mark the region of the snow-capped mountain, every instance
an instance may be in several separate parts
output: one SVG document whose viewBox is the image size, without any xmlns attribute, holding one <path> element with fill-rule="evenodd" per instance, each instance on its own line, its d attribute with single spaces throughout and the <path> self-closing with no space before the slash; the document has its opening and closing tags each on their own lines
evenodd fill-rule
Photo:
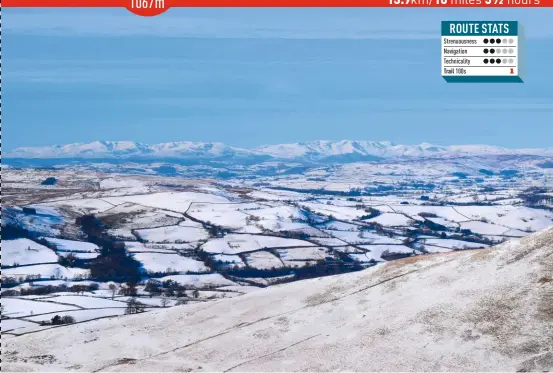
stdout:
<svg viewBox="0 0 553 373">
<path fill-rule="evenodd" d="M 136 142 L 126 141 L 97 141 L 89 143 L 76 143 L 64 145 L 58 145 L 46 147 L 20 147 L 5 155 L 8 157 L 15 158 L 119 158 L 142 157 L 189 157 L 193 156 L 200 157 L 209 157 L 247 155 L 252 154 L 248 150 L 231 147 L 221 143 L 214 143 L 192 142 L 188 141 L 164 143 L 151 145 Z"/>
<path fill-rule="evenodd" d="M 553 155 L 553 149 L 511 149 L 486 145 L 461 145 L 443 146 L 426 143 L 415 145 L 403 145 L 385 141 L 378 142 L 372 141 L 359 141 L 343 140 L 341 141 L 316 141 L 288 144 L 284 144 L 263 146 L 255 149 L 256 153 L 269 155 L 275 158 L 290 159 L 304 157 L 318 159 L 326 157 L 332 157 L 348 155 L 355 155 L 367 157 L 390 158 L 399 158 L 449 156 L 472 156 L 528 154 L 535 155 Z"/>
<path fill-rule="evenodd" d="M 149 145 L 141 143 L 128 141 L 97 141 L 89 143 L 78 143 L 45 147 L 19 147 L 4 155 L 9 158 L 129 158 L 135 157 L 172 158 L 210 158 L 257 157 L 262 156 L 267 159 L 307 161 L 366 161 L 383 159 L 474 156 L 503 155 L 553 155 L 553 148 L 541 149 L 510 149 L 486 145 L 461 145 L 443 146 L 425 143 L 417 145 L 403 145 L 385 141 L 354 141 L 350 140 L 332 141 L 319 140 L 306 142 L 262 146 L 252 149 L 246 149 L 228 146 L 222 143 L 211 143 L 184 141 Z"/>
<path fill-rule="evenodd" d="M 149 147 L 151 153 L 157 156 L 173 156 L 177 157 L 182 156 L 204 156 L 209 157 L 230 156 L 249 155 L 252 153 L 247 150 L 228 146 L 222 143 L 209 143 L 199 142 L 183 141 L 181 142 L 162 143 L 153 145 Z"/>
<path fill-rule="evenodd" d="M 149 146 L 141 143 L 127 141 L 97 141 L 89 143 L 74 143 L 70 144 L 40 147 L 19 147 L 5 155 L 8 157 L 21 158 L 55 158 L 78 157 L 91 158 L 109 156 L 130 156 L 144 154 L 150 152 Z"/>
</svg>

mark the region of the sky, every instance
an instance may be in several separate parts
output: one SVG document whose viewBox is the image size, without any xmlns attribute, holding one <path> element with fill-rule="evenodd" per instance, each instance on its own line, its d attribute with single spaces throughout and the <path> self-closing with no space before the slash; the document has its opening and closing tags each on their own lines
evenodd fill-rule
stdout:
<svg viewBox="0 0 553 373">
<path fill-rule="evenodd" d="M 223 142 L 229 145 L 243 147 L 314 140 L 384 140 L 405 144 L 428 142 L 438 144 L 487 144 L 511 147 L 553 147 L 553 74 L 550 66 L 553 59 L 553 9 L 443 9 L 437 8 L 405 9 L 392 8 L 232 9 L 171 9 L 157 17 L 139 17 L 124 9 L 10 9 L 3 9 L 2 52 L 3 146 L 8 151 L 20 146 L 40 146 L 100 140 L 132 140 L 150 144 L 177 141 Z M 524 84 L 447 84 L 440 75 L 440 24 L 441 20 L 517 20 L 524 26 L 526 47 Z"/>
</svg>

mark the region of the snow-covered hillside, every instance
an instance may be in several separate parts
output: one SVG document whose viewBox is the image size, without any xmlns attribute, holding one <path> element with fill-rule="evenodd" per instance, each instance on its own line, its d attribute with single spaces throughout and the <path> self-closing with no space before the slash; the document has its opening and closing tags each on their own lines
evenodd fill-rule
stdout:
<svg viewBox="0 0 553 373">
<path fill-rule="evenodd" d="M 184 141 L 150 145 L 128 141 L 98 141 L 86 144 L 79 143 L 46 147 L 19 147 L 5 155 L 9 158 L 115 158 L 141 157 L 174 158 L 207 158 L 222 157 L 226 158 L 243 157 L 255 159 L 261 156 L 276 159 L 292 159 L 306 161 L 330 161 L 375 160 L 383 158 L 449 157 L 470 156 L 509 155 L 553 155 L 553 149 L 510 149 L 486 145 L 465 145 L 443 146 L 424 143 L 417 145 L 400 145 L 385 141 L 359 141 L 343 140 L 341 141 L 313 141 L 289 144 L 270 145 L 249 149 L 236 148 L 220 143 L 207 143 Z"/>
<path fill-rule="evenodd" d="M 553 369 L 553 229 L 489 249 L 461 251 L 407 258 L 353 273 L 297 282 L 254 291 L 243 296 L 201 304 L 179 306 L 126 317 L 99 320 L 16 337 L 3 338 L 2 367 L 5 371 L 320 371 L 545 371 Z"/>
</svg>

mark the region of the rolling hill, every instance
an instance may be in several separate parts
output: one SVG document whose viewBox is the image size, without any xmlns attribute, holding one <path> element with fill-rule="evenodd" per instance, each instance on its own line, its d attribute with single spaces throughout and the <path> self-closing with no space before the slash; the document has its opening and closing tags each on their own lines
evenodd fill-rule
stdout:
<svg viewBox="0 0 553 373">
<path fill-rule="evenodd" d="M 553 227 L 534 235 L 485 250 L 469 250 L 413 257 L 394 261 L 358 272 L 291 283 L 258 290 L 239 297 L 201 304 L 179 306 L 126 317 L 100 320 L 63 327 L 3 340 L 3 371 L 329 371 L 544 371 L 553 369 Z"/>
</svg>

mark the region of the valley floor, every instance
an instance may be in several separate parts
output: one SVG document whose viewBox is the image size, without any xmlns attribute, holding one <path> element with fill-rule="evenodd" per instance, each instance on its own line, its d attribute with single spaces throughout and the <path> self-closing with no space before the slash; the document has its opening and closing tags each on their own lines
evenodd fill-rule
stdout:
<svg viewBox="0 0 553 373">
<path fill-rule="evenodd" d="M 516 240 L 553 224 L 549 179 L 543 174 L 528 173 L 515 178 L 445 175 L 441 177 L 415 176 L 408 172 L 365 176 L 366 164 L 353 164 L 337 168 L 315 180 L 324 170 L 311 170 L 302 175 L 226 181 L 140 175 L 126 175 L 80 170 L 7 169 L 3 174 L 2 249 L 2 337 L 20 336 L 57 328 L 53 318 L 65 318 L 78 324 L 109 318 L 116 320 L 130 312 L 129 302 L 140 302 L 140 310 L 154 314 L 160 309 L 185 304 L 203 307 L 209 302 L 261 291 L 277 284 L 363 270 L 398 259 L 484 248 L 509 240 Z"/>
</svg>

